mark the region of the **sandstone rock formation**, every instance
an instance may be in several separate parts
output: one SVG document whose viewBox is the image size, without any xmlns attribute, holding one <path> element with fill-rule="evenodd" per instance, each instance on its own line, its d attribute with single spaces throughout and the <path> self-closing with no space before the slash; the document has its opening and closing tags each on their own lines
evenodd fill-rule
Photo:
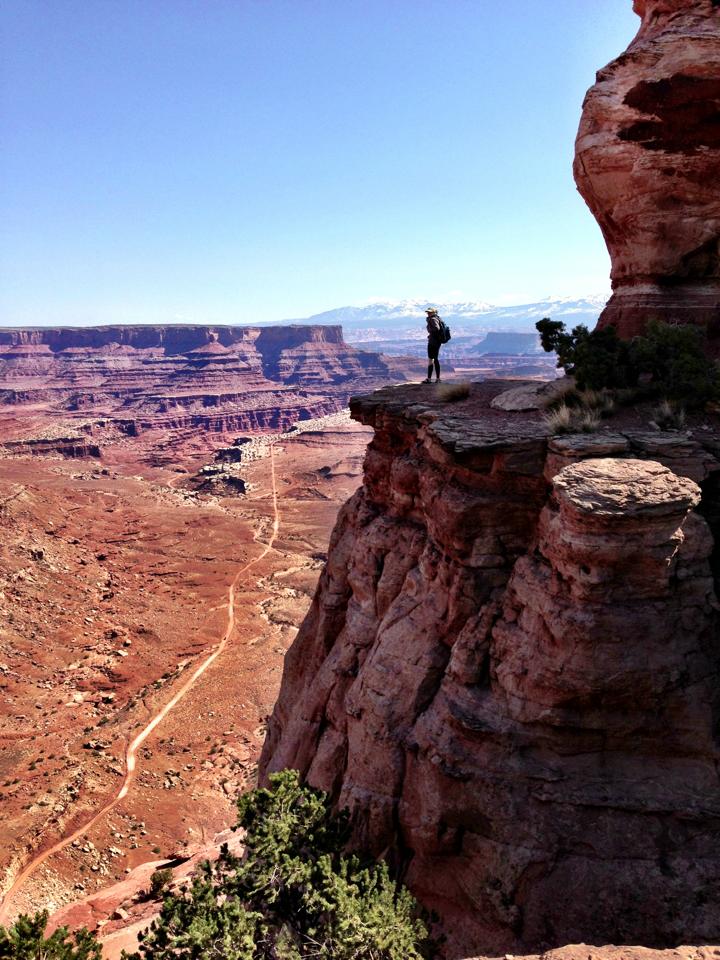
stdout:
<svg viewBox="0 0 720 960">
<path fill-rule="evenodd" d="M 75 328 L 0 329 L 0 405 L 47 405 L 52 413 L 65 412 L 76 421 L 109 417 L 112 429 L 134 437 L 146 430 L 191 434 L 283 430 L 299 420 L 329 415 L 345 407 L 351 389 L 406 379 L 407 362 L 356 349 L 345 342 L 339 326 L 288 325 L 275 327 L 187 326 L 118 326 Z M 76 429 L 89 431 L 89 422 L 82 422 Z M 417 362 L 417 373 L 425 367 Z"/>
<path fill-rule="evenodd" d="M 682 456 L 631 432 L 548 441 L 539 417 L 501 412 L 489 406 L 496 385 L 484 384 L 485 410 L 467 407 L 471 415 L 430 402 L 411 386 L 387 390 L 352 401 L 353 416 L 376 429 L 366 457 L 364 486 L 340 513 L 313 606 L 285 662 L 284 679 L 263 752 L 260 774 L 291 766 L 351 809 L 356 843 L 392 860 L 421 901 L 439 911 L 450 937 L 448 958 L 585 941 L 671 946 L 720 938 L 720 635 L 713 575 L 713 539 L 695 476 L 715 498 L 720 464 L 703 440 L 686 438 Z"/>
<path fill-rule="evenodd" d="M 635 0 L 634 9 L 642 19 L 641 29 L 625 53 L 599 72 L 596 83 L 586 96 L 576 144 L 575 173 L 577 187 L 601 226 L 611 258 L 613 295 L 601 317 L 600 326 L 614 324 L 622 337 L 640 334 L 650 318 L 707 326 L 716 353 L 720 350 L 720 82 L 720 4 L 715 0 Z"/>
</svg>

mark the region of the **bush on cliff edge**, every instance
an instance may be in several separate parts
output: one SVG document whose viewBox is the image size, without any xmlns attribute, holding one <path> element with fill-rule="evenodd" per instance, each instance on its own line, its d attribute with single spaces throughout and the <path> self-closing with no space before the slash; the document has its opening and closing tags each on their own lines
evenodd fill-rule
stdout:
<svg viewBox="0 0 720 960">
<path fill-rule="evenodd" d="M 42 911 L 31 917 L 22 914 L 8 930 L 0 924 L 0 958 L 10 960 L 101 960 L 101 947 L 94 935 L 83 929 L 76 932 L 71 936 L 67 927 L 62 927 L 53 932 L 49 937 L 44 936 L 48 920 L 48 911 Z"/>
<path fill-rule="evenodd" d="M 364 864 L 359 858 L 341 853 L 347 838 L 347 817 L 332 813 L 326 794 L 301 785 L 296 771 L 287 771 L 270 776 L 271 789 L 259 789 L 238 798 L 239 826 L 246 829 L 244 857 L 236 858 L 224 847 L 218 862 L 206 864 L 189 889 L 165 896 L 161 914 L 144 937 L 131 960 L 212 960 L 300 960 L 307 957 L 341 960 L 410 960 L 426 955 L 427 932 L 411 894 L 396 885 L 384 864 Z"/>
<path fill-rule="evenodd" d="M 595 390 L 636 388 L 640 382 L 647 396 L 663 396 L 692 408 L 720 399 L 720 367 L 707 355 L 703 332 L 695 326 L 665 324 L 654 321 L 649 324 L 645 335 L 622 341 L 612 326 L 591 331 L 582 324 L 568 332 L 563 322 L 544 318 L 535 324 L 541 336 L 541 345 L 546 352 L 557 352 L 558 366 L 574 377 L 580 390 Z"/>
<path fill-rule="evenodd" d="M 386 864 L 366 863 L 356 856 L 342 854 L 348 835 L 346 815 L 333 813 L 326 794 L 301 785 L 296 771 L 272 774 L 270 789 L 258 789 L 238 798 L 239 826 L 246 829 L 244 857 L 236 858 L 224 847 L 217 862 L 204 864 L 190 886 L 177 893 L 165 892 L 161 914 L 141 938 L 137 953 L 122 953 L 125 960 L 403 960 L 419 960 L 434 953 L 413 897 L 391 879 Z M 68 941 L 66 928 L 45 939 L 47 912 L 31 918 L 23 916 L 7 931 L 0 925 L 0 958 L 19 960 L 101 960 L 100 944 L 86 929 L 74 934 L 74 944 Z"/>
</svg>

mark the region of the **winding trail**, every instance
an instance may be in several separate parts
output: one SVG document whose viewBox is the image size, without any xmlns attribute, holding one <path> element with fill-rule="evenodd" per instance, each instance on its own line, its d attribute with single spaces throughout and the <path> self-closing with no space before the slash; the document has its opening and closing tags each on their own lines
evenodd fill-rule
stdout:
<svg viewBox="0 0 720 960">
<path fill-rule="evenodd" d="M 280 517 L 278 506 L 273 444 L 269 443 L 273 507 L 274 516 L 271 535 L 260 554 L 239 568 L 228 589 L 227 614 L 226 628 L 218 645 L 202 662 L 173 696 L 151 719 L 130 743 L 126 750 L 125 759 L 126 769 L 122 784 L 117 794 L 98 811 L 83 825 L 47 849 L 37 854 L 18 875 L 0 903 L 0 923 L 7 923 L 12 900 L 23 885 L 45 861 L 85 834 L 126 796 L 135 776 L 137 751 L 146 739 L 192 688 L 199 679 L 223 652 L 235 628 L 235 594 L 242 576 L 255 565 L 267 556 L 272 549 L 279 531 Z"/>
</svg>

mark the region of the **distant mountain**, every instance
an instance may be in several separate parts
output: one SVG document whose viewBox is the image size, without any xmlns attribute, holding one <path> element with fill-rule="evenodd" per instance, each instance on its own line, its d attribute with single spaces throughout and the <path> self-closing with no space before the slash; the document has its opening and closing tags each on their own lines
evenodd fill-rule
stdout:
<svg viewBox="0 0 720 960">
<path fill-rule="evenodd" d="M 570 327 L 579 323 L 593 326 L 606 302 L 606 296 L 600 295 L 583 298 L 549 298 L 533 303 L 510 306 L 497 306 L 484 302 L 440 303 L 423 300 L 411 300 L 374 302 L 362 307 L 346 306 L 314 315 L 301 322 L 317 324 L 341 324 L 347 341 L 373 342 L 401 338 L 424 339 L 426 335 L 424 325 L 425 307 L 435 306 L 443 318 L 451 327 L 453 336 L 475 336 L 495 332 L 533 333 L 535 322 L 545 316 L 565 321 Z"/>
<path fill-rule="evenodd" d="M 471 354 L 486 355 L 517 355 L 542 354 L 539 335 L 535 332 L 531 333 L 509 332 L 491 332 L 477 345 L 467 351 Z"/>
</svg>

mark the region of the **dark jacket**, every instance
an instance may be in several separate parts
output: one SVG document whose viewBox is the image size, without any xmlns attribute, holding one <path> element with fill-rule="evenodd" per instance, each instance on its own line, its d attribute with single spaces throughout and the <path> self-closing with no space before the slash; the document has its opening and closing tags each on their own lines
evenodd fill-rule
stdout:
<svg viewBox="0 0 720 960">
<path fill-rule="evenodd" d="M 428 315 L 426 323 L 428 334 L 428 339 L 433 339 L 440 340 L 440 318 L 436 315 Z"/>
</svg>

